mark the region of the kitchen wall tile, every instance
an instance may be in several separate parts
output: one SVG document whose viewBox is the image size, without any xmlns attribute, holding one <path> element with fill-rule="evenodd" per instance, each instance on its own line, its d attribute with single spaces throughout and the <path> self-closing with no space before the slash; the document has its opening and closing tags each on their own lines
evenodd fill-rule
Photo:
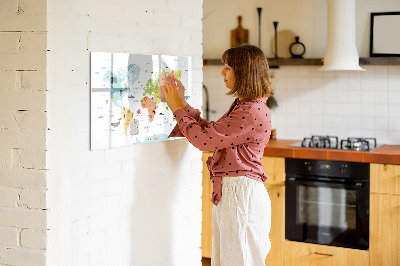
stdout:
<svg viewBox="0 0 400 266">
<path fill-rule="evenodd" d="M 362 129 L 361 136 L 362 137 L 366 138 L 370 138 L 374 137 L 375 132 L 373 131 L 375 130 L 369 129 Z"/>
<path fill-rule="evenodd" d="M 374 116 L 374 105 L 372 104 L 362 104 L 361 108 L 362 114 L 360 114 L 364 117 L 365 116 Z"/>
<path fill-rule="evenodd" d="M 372 90 L 367 90 L 363 89 L 361 92 L 362 103 L 364 104 L 373 103 L 374 103 L 374 91 Z"/>
<path fill-rule="evenodd" d="M 389 130 L 394 131 L 400 131 L 400 117 L 389 117 Z"/>
<path fill-rule="evenodd" d="M 328 127 L 324 127 L 323 134 L 321 135 L 326 135 L 335 136 L 337 135 L 337 131 L 338 129 L 336 127 L 332 126 Z"/>
<path fill-rule="evenodd" d="M 298 67 L 296 66 L 289 66 L 285 67 L 286 69 L 285 77 L 297 77 L 298 75 Z"/>
<path fill-rule="evenodd" d="M 336 85 L 335 85 L 338 90 L 347 90 L 349 85 L 348 71 L 341 71 L 336 74 Z"/>
<path fill-rule="evenodd" d="M 283 77 L 287 75 L 286 74 L 287 68 L 283 67 L 285 68 L 274 69 L 270 69 L 270 74 L 271 76 L 275 76 L 279 77 L 279 76 Z"/>
<path fill-rule="evenodd" d="M 387 117 L 389 114 L 389 109 L 390 105 L 384 104 L 377 104 L 374 106 L 375 110 L 375 116 L 378 117 Z M 393 106 L 398 107 L 400 108 L 400 106 L 393 105 Z"/>
<path fill-rule="evenodd" d="M 311 77 L 310 82 L 310 86 L 313 90 L 318 89 L 322 87 L 324 83 L 323 77 Z"/>
<path fill-rule="evenodd" d="M 309 77 L 301 76 L 299 74 L 298 81 L 298 88 L 301 88 L 310 89 L 310 83 L 311 85 L 310 79 Z"/>
<path fill-rule="evenodd" d="M 344 103 L 348 104 L 350 102 L 349 95 L 349 91 L 347 90 L 343 90 L 341 89 L 336 91 L 336 103 Z"/>
<path fill-rule="evenodd" d="M 362 121 L 359 116 L 348 116 L 349 129 L 361 129 L 362 127 Z"/>
<path fill-rule="evenodd" d="M 286 87 L 289 89 L 294 89 L 299 87 L 298 84 L 298 78 L 296 77 L 287 77 L 286 80 Z"/>
<path fill-rule="evenodd" d="M 397 91 L 400 90 L 400 74 L 395 75 L 389 76 L 388 81 L 388 89 L 393 91 Z"/>
<path fill-rule="evenodd" d="M 398 131 L 389 131 L 389 138 L 387 143 L 399 144 L 400 142 L 400 130 Z"/>
<path fill-rule="evenodd" d="M 375 91 L 374 96 L 374 100 L 375 104 L 384 104 L 388 102 L 388 92 L 386 91 Z"/>
<path fill-rule="evenodd" d="M 348 94 L 349 102 L 352 103 L 361 103 L 362 101 L 362 91 L 360 90 L 349 90 Z"/>
<path fill-rule="evenodd" d="M 323 88 L 323 101 L 327 103 L 328 102 L 334 103 L 336 100 L 336 92 L 334 86 L 331 86 L 331 84 L 325 84 Z"/>
<path fill-rule="evenodd" d="M 359 103 L 351 103 L 353 104 L 349 104 L 349 112 L 348 114 L 352 116 L 361 116 L 362 112 L 362 105 Z"/>
<path fill-rule="evenodd" d="M 375 117 L 375 121 L 374 125 L 376 130 L 384 130 L 388 131 L 389 127 L 389 118 L 387 117 Z"/>
<path fill-rule="evenodd" d="M 349 125 L 348 124 L 349 119 L 348 118 L 347 116 L 340 116 L 340 117 L 338 116 L 336 120 L 336 127 L 339 129 L 345 129 L 347 130 Z"/>
<path fill-rule="evenodd" d="M 321 79 L 324 75 L 324 71 L 321 71 L 320 68 L 322 67 L 318 66 L 309 66 L 311 67 L 306 67 L 310 69 L 310 74 L 311 78 L 317 77 L 321 77 Z"/>
<path fill-rule="evenodd" d="M 272 85 L 272 89 L 276 92 L 278 90 L 286 89 L 287 88 L 286 83 L 287 83 L 285 78 L 283 78 L 278 76 L 273 78 L 272 79 L 271 81 Z"/>
<path fill-rule="evenodd" d="M 388 113 L 389 117 L 400 117 L 400 104 L 389 104 L 388 107 Z"/>
<path fill-rule="evenodd" d="M 348 76 L 349 90 L 357 90 L 361 89 L 361 71 L 349 71 L 348 74 Z"/>
<path fill-rule="evenodd" d="M 361 128 L 349 128 L 349 132 L 348 137 L 358 137 L 362 136 L 362 132 Z"/>
<path fill-rule="evenodd" d="M 374 129 L 375 121 L 374 117 L 372 116 L 363 116 L 362 119 L 362 127 L 363 131 L 365 129 L 372 130 Z"/>
<path fill-rule="evenodd" d="M 314 101 L 312 102 L 311 103 L 311 114 L 314 115 L 318 114 L 322 116 L 323 114 L 323 108 L 324 104 L 322 102 L 318 101 Z"/>
<path fill-rule="evenodd" d="M 400 66 L 378 66 L 368 65 L 365 72 L 357 71 L 346 71 L 332 72 L 320 71 L 318 66 L 282 66 L 278 69 L 270 71 L 276 76 L 273 80 L 273 86 L 279 107 L 272 111 L 273 122 L 279 133 L 279 138 L 293 138 L 300 139 L 309 135 L 301 135 L 299 130 L 312 134 L 333 135 L 336 131 L 339 135 L 348 132 L 348 136 L 360 136 L 367 133 L 372 135 L 377 134 L 384 137 L 383 141 L 390 143 L 396 137 L 391 137 L 383 131 L 389 132 L 389 125 L 385 127 L 386 120 L 390 124 L 394 122 L 389 119 L 400 117 Z M 223 100 L 225 90 L 213 105 L 219 105 Z M 394 126 L 390 126 L 393 132 L 400 131 Z M 306 124 L 309 130 L 304 129 Z"/>
<path fill-rule="evenodd" d="M 287 117 L 287 121 L 288 125 L 293 127 L 297 127 L 302 125 L 301 121 L 299 119 L 300 116 L 298 114 L 295 113 L 291 114 L 291 115 Z"/>
<path fill-rule="evenodd" d="M 309 116 L 310 112 L 311 114 L 312 105 L 307 102 L 304 103 L 300 102 L 299 105 L 298 113 L 302 115 Z"/>
<path fill-rule="evenodd" d="M 323 122 L 324 118 L 323 115 L 319 113 L 316 113 L 311 115 L 311 125 L 313 129 L 322 129 L 323 127 Z"/>
<path fill-rule="evenodd" d="M 349 112 L 349 105 L 344 103 L 336 103 L 336 115 L 341 116 L 347 117 L 347 116 Z"/>
<path fill-rule="evenodd" d="M 386 78 L 378 77 L 380 78 L 375 78 L 374 81 L 374 87 L 375 91 L 387 91 L 388 87 L 388 79 Z"/>
<path fill-rule="evenodd" d="M 338 118 L 334 115 L 324 115 L 323 118 L 323 128 L 327 130 L 327 129 L 334 128 L 335 128 L 336 122 L 336 118 Z M 329 132 L 328 130 L 329 134 L 332 134 Z"/>
<path fill-rule="evenodd" d="M 389 99 L 388 97 L 388 103 L 391 104 L 400 104 L 400 87 L 399 90 L 395 91 L 393 91 L 389 90 L 388 95 Z"/>
<path fill-rule="evenodd" d="M 335 115 L 336 113 L 336 107 L 335 103 L 325 103 L 323 107 L 323 112 L 324 116 L 331 115 Z"/>
<path fill-rule="evenodd" d="M 394 76 L 400 77 L 400 65 L 396 65 L 388 67 L 388 72 L 387 72 L 389 77 Z"/>
<path fill-rule="evenodd" d="M 323 77 L 326 78 L 335 78 L 335 71 L 320 71 L 323 73 Z"/>
<path fill-rule="evenodd" d="M 386 80 L 388 72 L 388 68 L 387 65 L 378 65 L 374 66 L 374 77 L 377 78 L 385 78 Z"/>
<path fill-rule="evenodd" d="M 339 138 L 339 142 L 338 144 L 340 147 L 340 141 L 341 139 L 345 139 L 348 138 L 349 134 L 349 129 L 347 128 L 337 128 L 336 132 L 336 136 Z"/>
<path fill-rule="evenodd" d="M 362 90 L 373 90 L 374 88 L 374 79 L 372 75 L 370 75 L 364 74 L 363 76 L 362 74 L 361 85 Z"/>
<path fill-rule="evenodd" d="M 307 103 L 309 105 L 311 101 L 312 97 L 312 95 L 313 91 L 308 88 L 307 89 L 299 88 L 298 101 L 301 103 Z"/>
<path fill-rule="evenodd" d="M 306 78 L 309 79 L 311 75 L 310 74 L 312 70 L 312 68 L 308 67 L 299 67 L 297 71 L 297 76 L 300 77 Z"/>
<path fill-rule="evenodd" d="M 326 135 L 326 133 L 322 127 L 315 128 L 313 127 L 311 131 L 311 134 L 307 136 L 316 135 Z M 305 134 L 304 136 L 306 136 Z"/>
<path fill-rule="evenodd" d="M 312 132 L 311 134 L 312 131 L 310 127 L 298 127 L 297 130 L 297 134 L 299 134 L 301 136 L 311 136 Z"/>
<path fill-rule="evenodd" d="M 311 97 L 311 101 L 312 103 L 317 102 L 322 102 L 323 98 L 323 90 L 322 90 L 319 88 L 313 88 Z"/>
<path fill-rule="evenodd" d="M 383 144 L 388 143 L 389 139 L 389 137 L 388 130 L 375 130 L 374 135 L 374 136 L 377 140 L 378 145 L 381 144 Z"/>
</svg>

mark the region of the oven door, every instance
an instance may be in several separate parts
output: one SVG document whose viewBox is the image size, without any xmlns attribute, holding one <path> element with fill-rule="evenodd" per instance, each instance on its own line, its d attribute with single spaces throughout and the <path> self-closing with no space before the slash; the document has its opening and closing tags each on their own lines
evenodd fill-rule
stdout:
<svg viewBox="0 0 400 266">
<path fill-rule="evenodd" d="M 369 187 L 368 183 L 354 183 L 323 181 L 317 179 L 310 181 L 309 179 L 287 176 L 286 181 L 286 205 L 285 212 L 286 218 L 285 229 L 286 239 L 296 241 L 360 249 L 367 250 L 369 245 Z"/>
</svg>

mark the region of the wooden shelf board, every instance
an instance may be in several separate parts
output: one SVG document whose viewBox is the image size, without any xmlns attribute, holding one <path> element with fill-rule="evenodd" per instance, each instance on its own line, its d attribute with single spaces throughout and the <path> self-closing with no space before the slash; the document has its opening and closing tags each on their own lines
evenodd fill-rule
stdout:
<svg viewBox="0 0 400 266">
<path fill-rule="evenodd" d="M 268 61 L 270 67 L 287 66 L 292 65 L 323 65 L 323 58 L 279 58 L 277 59 L 273 58 L 269 58 Z M 359 62 L 362 65 L 400 65 L 400 57 L 369 57 L 365 58 L 360 58 Z M 203 66 L 210 65 L 208 66 L 217 65 L 222 65 L 221 59 L 203 59 Z"/>
</svg>

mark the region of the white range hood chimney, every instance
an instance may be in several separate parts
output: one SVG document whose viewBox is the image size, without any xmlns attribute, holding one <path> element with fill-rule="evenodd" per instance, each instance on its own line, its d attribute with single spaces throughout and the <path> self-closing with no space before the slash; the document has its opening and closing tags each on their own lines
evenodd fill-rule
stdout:
<svg viewBox="0 0 400 266">
<path fill-rule="evenodd" d="M 328 41 L 323 64 L 320 70 L 327 71 L 352 70 L 364 71 L 366 70 L 359 66 L 359 58 L 356 46 L 356 21 L 355 17 L 356 13 L 355 6 L 356 8 L 355 0 L 328 0 Z"/>
</svg>

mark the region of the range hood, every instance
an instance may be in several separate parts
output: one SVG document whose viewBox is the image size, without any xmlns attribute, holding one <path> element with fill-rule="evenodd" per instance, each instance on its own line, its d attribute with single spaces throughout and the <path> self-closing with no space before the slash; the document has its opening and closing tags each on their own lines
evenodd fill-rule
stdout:
<svg viewBox="0 0 400 266">
<path fill-rule="evenodd" d="M 356 13 L 355 6 L 356 8 L 355 0 L 328 0 L 328 40 L 327 47 L 325 52 L 323 65 L 319 70 L 326 71 L 334 71 L 347 70 L 366 71 L 359 66 L 359 57 L 356 46 L 356 21 L 355 17 Z"/>
</svg>

